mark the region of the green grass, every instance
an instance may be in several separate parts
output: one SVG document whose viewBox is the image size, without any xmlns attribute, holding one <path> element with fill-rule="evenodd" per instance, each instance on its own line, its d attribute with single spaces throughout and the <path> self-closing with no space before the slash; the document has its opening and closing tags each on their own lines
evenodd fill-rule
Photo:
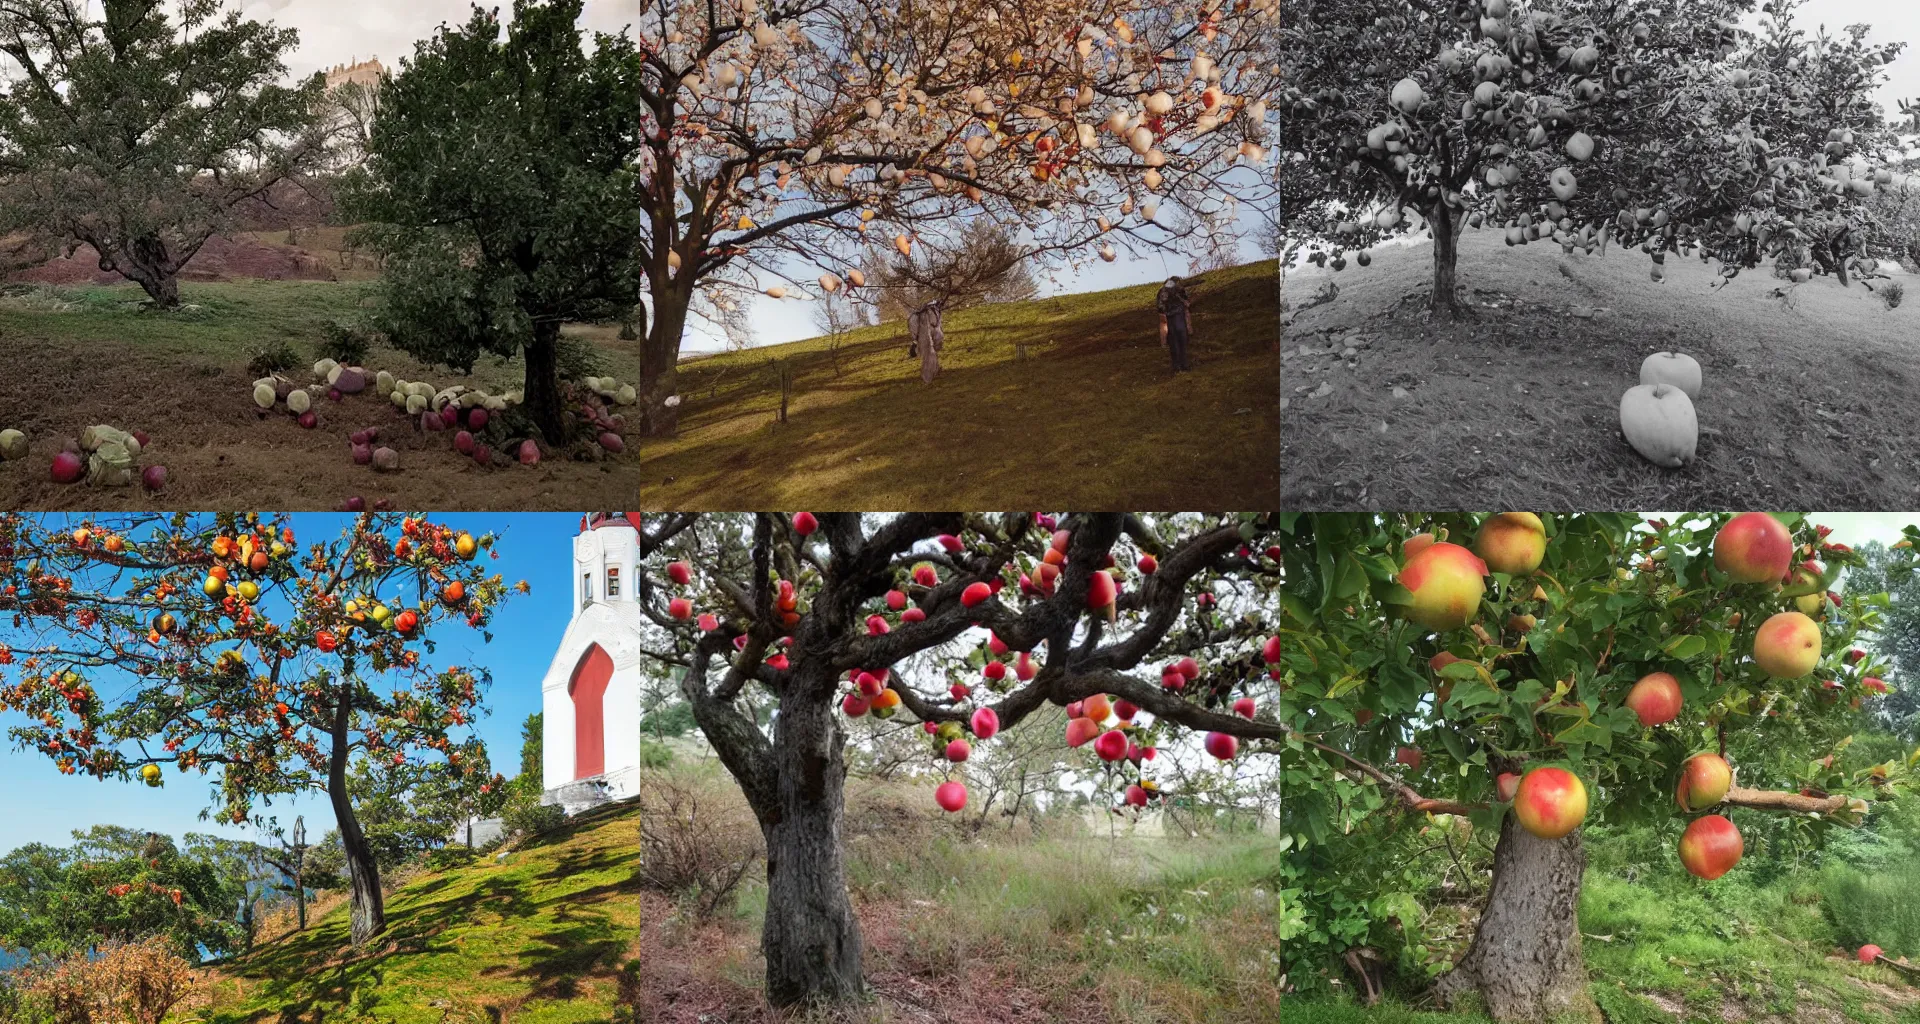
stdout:
<svg viewBox="0 0 1920 1024">
<path fill-rule="evenodd" d="M 387 898 L 387 933 L 366 953 L 354 954 L 347 942 L 348 910 L 342 904 L 303 932 L 280 938 L 219 969 L 215 1005 L 196 1014 L 205 1024 L 353 1020 L 416 1024 L 510 1019 L 518 1024 L 578 1024 L 617 1021 L 615 971 L 638 952 L 637 805 L 620 805 L 584 815 L 510 854 L 504 864 L 484 856 L 465 866 L 416 877 Z"/>
<path fill-rule="evenodd" d="M 1278 412 L 1276 406 L 1277 265 L 1271 261 L 1213 272 L 1196 285 L 1192 373 L 1173 376 L 1159 343 L 1152 285 L 977 307 L 948 315 L 941 377 L 928 387 L 907 355 L 904 324 L 892 322 L 851 332 L 834 354 L 823 337 L 689 361 L 679 368 L 683 410 L 677 437 L 649 440 L 642 453 L 646 508 L 704 509 L 820 506 L 909 509 L 963 506 L 972 498 L 994 506 L 1073 501 L 1107 508 L 1122 501 L 1187 508 L 1271 508 L 1278 499 Z M 790 367 L 794 380 L 787 424 L 775 423 L 780 398 L 775 359 Z"/>
<path fill-rule="evenodd" d="M 247 347 L 275 340 L 288 340 L 305 355 L 321 337 L 321 327 L 332 318 L 351 315 L 369 292 L 364 285 L 309 281 L 250 281 L 229 283 L 182 283 L 182 307 L 174 311 L 143 310 L 144 293 L 134 285 L 53 287 L 45 286 L 10 286 L 0 297 L 0 333 L 93 342 L 138 341 L 143 349 L 209 358 L 219 362 L 244 361 Z"/>
</svg>

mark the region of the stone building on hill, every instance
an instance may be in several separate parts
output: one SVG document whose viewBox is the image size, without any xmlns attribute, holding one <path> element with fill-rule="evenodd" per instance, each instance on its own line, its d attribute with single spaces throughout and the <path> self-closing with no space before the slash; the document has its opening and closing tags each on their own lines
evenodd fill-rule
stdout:
<svg viewBox="0 0 1920 1024">
<path fill-rule="evenodd" d="M 329 91 L 349 82 L 371 87 L 377 87 L 381 77 L 386 70 L 376 56 L 367 61 L 335 66 L 325 72 L 325 87 Z"/>
</svg>

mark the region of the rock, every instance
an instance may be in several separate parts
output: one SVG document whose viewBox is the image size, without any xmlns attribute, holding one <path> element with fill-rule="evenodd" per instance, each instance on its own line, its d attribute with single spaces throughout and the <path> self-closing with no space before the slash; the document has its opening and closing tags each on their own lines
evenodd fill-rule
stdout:
<svg viewBox="0 0 1920 1024">
<path fill-rule="evenodd" d="M 1341 354 L 1344 359 L 1353 359 L 1358 353 L 1358 348 L 1350 346 L 1343 350 Z"/>
<path fill-rule="evenodd" d="M 1331 383 L 1327 381 L 1323 381 L 1310 395 L 1310 397 L 1319 398 L 1324 398 L 1331 394 L 1333 390 Z"/>
<path fill-rule="evenodd" d="M 1408 397 L 1410 393 L 1403 387 L 1397 385 L 1392 388 L 1392 397 L 1396 399 L 1404 399 Z"/>
<path fill-rule="evenodd" d="M 1576 305 L 1569 308 L 1569 313 L 1576 318 L 1587 319 L 1591 319 L 1596 315 L 1596 311 L 1593 307 L 1582 305 Z"/>
</svg>

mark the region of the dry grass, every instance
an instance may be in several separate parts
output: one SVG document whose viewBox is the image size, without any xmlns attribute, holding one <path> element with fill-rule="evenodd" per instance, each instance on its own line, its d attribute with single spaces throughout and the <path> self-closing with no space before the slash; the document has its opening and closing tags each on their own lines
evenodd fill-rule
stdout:
<svg viewBox="0 0 1920 1024">
<path fill-rule="evenodd" d="M 1278 413 L 1275 400 L 1276 264 L 1268 261 L 1210 274 L 1196 289 L 1192 373 L 1174 376 L 1159 345 L 1152 285 L 981 307 L 949 315 L 942 374 L 932 386 L 922 385 L 898 321 L 851 333 L 835 363 L 822 338 L 696 360 L 681 366 L 681 434 L 644 443 L 642 508 L 680 510 L 797 507 L 920 509 L 947 507 L 1078 504 L 1092 507 L 1273 508 L 1278 498 Z M 769 359 L 787 360 L 795 379 L 787 424 L 774 423 L 780 392 Z"/>
<path fill-rule="evenodd" d="M 1288 507 L 1348 508 L 1537 506 L 1570 508 L 1771 507 L 1800 503 L 1840 509 L 1886 508 L 1920 494 L 1920 420 L 1910 414 L 1920 375 L 1912 344 L 1920 316 L 1911 305 L 1889 310 L 1871 291 L 1823 278 L 1796 287 L 1754 270 L 1715 290 L 1715 269 L 1670 257 L 1665 285 L 1650 282 L 1646 255 L 1614 249 L 1598 257 L 1570 256 L 1541 245 L 1507 249 L 1492 232 L 1477 232 L 1463 242 L 1459 273 L 1478 313 L 1460 322 L 1426 320 L 1430 249 L 1382 248 L 1370 269 L 1290 274 L 1285 291 L 1296 303 L 1332 280 L 1342 289 L 1337 300 L 1301 312 L 1284 330 L 1282 495 Z M 1657 469 L 1632 451 L 1618 433 L 1617 403 L 1649 352 L 1676 349 L 1693 355 L 1704 367 L 1698 462 L 1680 470 Z M 1370 337 L 1350 367 L 1336 356 L 1298 354 L 1299 347 L 1343 350 L 1355 334 Z M 1570 314 L 1575 305 L 1594 309 L 1591 319 Z M 1324 381 L 1333 388 L 1327 397 L 1311 397 Z"/>
</svg>

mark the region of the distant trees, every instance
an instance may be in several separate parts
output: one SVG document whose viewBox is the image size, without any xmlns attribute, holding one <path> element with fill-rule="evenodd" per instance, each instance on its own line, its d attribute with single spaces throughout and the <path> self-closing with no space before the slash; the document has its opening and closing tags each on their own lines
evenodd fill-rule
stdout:
<svg viewBox="0 0 1920 1024">
<path fill-rule="evenodd" d="M 985 302 L 1020 301 L 1033 298 L 1039 292 L 1028 266 L 1030 255 L 1005 226 L 982 216 L 972 220 L 951 245 L 926 244 L 914 255 L 903 255 L 889 246 L 871 245 L 867 249 L 868 285 L 874 292 L 872 302 L 883 320 L 904 319 L 909 312 L 934 299 L 942 299 L 949 310 Z"/>
<path fill-rule="evenodd" d="M 239 915 L 240 904 L 248 895 L 248 875 L 222 859 L 205 836 L 189 836 L 189 848 L 183 851 L 168 835 L 98 824 L 83 832 L 76 829 L 71 847 L 32 843 L 0 856 L 0 949 L 24 949 L 36 955 L 55 956 L 82 953 L 108 942 L 131 942 L 162 935 L 179 955 L 198 961 L 200 945 L 216 955 L 242 951 L 251 938 Z"/>
<path fill-rule="evenodd" d="M 639 297 L 639 212 L 633 168 L 639 147 L 639 59 L 632 40 L 599 33 L 586 48 L 577 25 L 583 0 L 515 0 L 513 22 L 503 30 L 499 12 L 476 9 L 465 27 L 442 27 L 385 83 L 367 142 L 367 161 L 342 185 L 346 208 L 368 224 L 358 239 L 385 258 L 380 323 L 395 345 L 423 359 L 467 370 L 484 354 L 523 355 L 525 412 L 549 443 L 571 437 L 573 417 L 562 407 L 558 358 L 561 325 L 567 321 L 615 322 L 629 315 Z"/>
<path fill-rule="evenodd" d="M 177 274 L 211 236 L 230 227 L 236 206 L 317 165 L 326 147 L 317 112 L 322 85 L 318 76 L 292 88 L 275 83 L 287 71 L 281 59 L 297 43 L 297 33 L 224 12 L 222 0 L 182 0 L 176 22 L 153 0 L 104 0 L 104 18 L 91 20 L 92 5 L 56 0 L 16 0 L 0 7 L 0 49 L 22 69 L 0 108 L 0 139 L 4 139 L 4 208 L 12 226 L 96 249 L 101 267 L 137 282 L 157 307 L 179 305 Z"/>
</svg>

